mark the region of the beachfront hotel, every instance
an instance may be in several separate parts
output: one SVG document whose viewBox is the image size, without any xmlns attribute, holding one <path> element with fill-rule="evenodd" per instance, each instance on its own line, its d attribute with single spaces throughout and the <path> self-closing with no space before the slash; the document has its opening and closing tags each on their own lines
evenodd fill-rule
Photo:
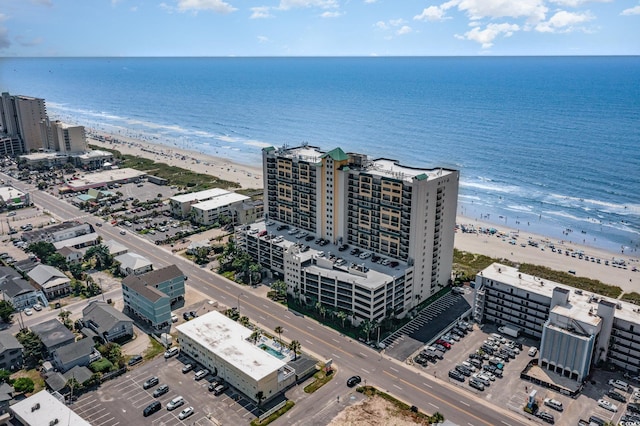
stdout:
<svg viewBox="0 0 640 426">
<path fill-rule="evenodd" d="M 476 295 L 474 303 L 474 316 L 478 323 L 492 323 L 511 326 L 520 329 L 523 334 L 540 341 L 539 365 L 578 382 L 584 381 L 590 372 L 591 366 L 601 362 L 609 362 L 622 369 L 636 374 L 640 373 L 640 309 L 636 305 L 602 296 L 519 272 L 516 268 L 494 263 L 479 273 L 475 280 Z"/>
<path fill-rule="evenodd" d="M 44 99 L 25 96 L 14 96 L 5 91 L 0 97 L 0 155 L 16 155 L 29 152 L 33 150 L 38 150 L 43 148 L 43 141 L 40 124 L 42 121 L 47 119 L 47 114 Z"/>
<path fill-rule="evenodd" d="M 327 307 L 351 313 L 356 324 L 364 320 L 379 321 L 388 316 L 402 316 L 442 288 L 450 283 L 459 179 L 459 171 L 447 169 L 428 169 L 408 167 L 389 159 L 369 159 L 365 154 L 345 153 L 340 147 L 328 152 L 307 145 L 293 148 L 263 148 L 264 208 L 267 221 L 237 229 L 237 243 L 270 271 L 287 283 L 289 294 L 308 303 L 320 302 Z"/>
</svg>

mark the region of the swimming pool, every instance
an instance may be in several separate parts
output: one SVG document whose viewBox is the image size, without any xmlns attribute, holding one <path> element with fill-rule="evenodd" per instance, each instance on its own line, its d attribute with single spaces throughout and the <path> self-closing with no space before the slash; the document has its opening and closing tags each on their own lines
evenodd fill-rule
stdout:
<svg viewBox="0 0 640 426">
<path fill-rule="evenodd" d="M 281 359 L 285 358 L 285 355 L 274 349 L 265 344 L 262 344 L 258 346 L 273 356 L 278 357 L 276 358 Z"/>
</svg>

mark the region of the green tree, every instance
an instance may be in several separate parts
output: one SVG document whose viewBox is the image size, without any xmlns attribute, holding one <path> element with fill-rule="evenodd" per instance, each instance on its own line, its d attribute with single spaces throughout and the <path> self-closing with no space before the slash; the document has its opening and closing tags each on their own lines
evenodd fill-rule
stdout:
<svg viewBox="0 0 640 426">
<path fill-rule="evenodd" d="M 258 406 L 261 406 L 261 404 L 264 399 L 264 392 L 262 391 L 258 391 L 255 396 L 258 402 Z"/>
<path fill-rule="evenodd" d="M 82 279 L 84 274 L 83 271 L 82 265 L 79 263 L 74 262 L 74 263 L 69 264 L 69 270 L 74 278 L 78 280 Z"/>
<path fill-rule="evenodd" d="M 276 292 L 277 296 L 281 298 L 286 296 L 287 291 L 287 287 L 286 283 L 282 280 L 277 280 L 271 285 L 271 289 Z"/>
<path fill-rule="evenodd" d="M 343 329 L 345 326 L 345 320 L 347 319 L 348 315 L 345 311 L 337 311 L 336 313 L 336 317 L 341 320 Z"/>
<path fill-rule="evenodd" d="M 33 253 L 39 258 L 44 260 L 48 258 L 52 254 L 56 253 L 56 248 L 52 243 L 44 241 L 32 243 L 27 247 L 27 252 Z"/>
<path fill-rule="evenodd" d="M 0 383 L 9 383 L 10 381 L 11 372 L 5 369 L 0 369 Z"/>
<path fill-rule="evenodd" d="M 73 331 L 73 323 L 70 317 L 71 312 L 66 310 L 62 310 L 58 315 L 62 322 L 69 330 Z"/>
<path fill-rule="evenodd" d="M 44 346 L 39 336 L 27 329 L 23 329 L 16 336 L 17 340 L 24 346 L 23 357 L 24 362 L 27 367 L 32 368 L 38 364 L 44 357 Z"/>
<path fill-rule="evenodd" d="M 209 259 L 209 255 L 210 249 L 209 247 L 200 247 L 195 250 L 194 255 L 194 262 L 199 265 L 202 265 L 208 263 Z"/>
<path fill-rule="evenodd" d="M 278 334 L 279 338 L 280 348 L 280 352 L 282 352 L 282 342 L 281 335 L 284 330 L 283 331 L 283 327 L 279 326 L 276 326 L 274 330 L 274 332 Z"/>
<path fill-rule="evenodd" d="M 375 327 L 375 326 L 374 322 L 370 321 L 369 319 L 365 319 L 365 320 L 361 322 L 360 327 L 361 330 L 366 337 L 366 340 L 369 341 L 369 337 L 371 332 Z"/>
<path fill-rule="evenodd" d="M 82 388 L 82 386 L 75 377 L 71 377 L 71 378 L 67 380 L 66 385 L 68 387 L 73 391 L 76 391 Z"/>
<path fill-rule="evenodd" d="M 15 312 L 15 308 L 13 306 L 10 302 L 4 300 L 0 300 L 0 319 L 6 323 L 10 323 L 12 314 Z"/>
<path fill-rule="evenodd" d="M 301 345 L 299 341 L 295 340 L 291 341 L 288 347 L 294 354 L 294 361 L 297 360 L 297 355 L 298 353 L 301 349 Z"/>
<path fill-rule="evenodd" d="M 250 321 L 248 317 L 246 316 L 241 316 L 238 321 L 240 324 L 246 327 L 248 327 L 250 323 Z"/>
<path fill-rule="evenodd" d="M 84 257 L 85 261 L 89 261 L 94 260 L 96 269 L 101 270 L 111 267 L 113 260 L 113 256 L 110 255 L 109 250 L 107 246 L 102 244 L 98 244 L 100 245 L 93 246 L 87 250 Z"/>
<path fill-rule="evenodd" d="M 56 252 L 46 257 L 43 262 L 47 265 L 57 268 L 64 271 L 69 269 L 67 262 L 65 257 L 59 253 Z"/>
<path fill-rule="evenodd" d="M 30 393 L 34 391 L 34 383 L 32 379 L 27 377 L 22 377 L 17 379 L 16 379 L 13 384 L 14 389 L 16 392 L 25 393 Z"/>
<path fill-rule="evenodd" d="M 257 343 L 262 335 L 262 333 L 260 329 L 255 329 L 250 336 L 249 339 L 250 340 L 255 344 Z"/>
</svg>

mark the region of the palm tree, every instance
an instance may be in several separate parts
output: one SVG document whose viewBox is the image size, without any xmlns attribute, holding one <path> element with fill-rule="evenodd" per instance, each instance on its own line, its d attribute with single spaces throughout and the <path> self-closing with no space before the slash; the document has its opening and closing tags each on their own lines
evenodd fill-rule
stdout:
<svg viewBox="0 0 640 426">
<path fill-rule="evenodd" d="M 239 323 L 240 324 L 246 327 L 248 327 L 250 323 L 250 321 L 248 317 L 246 316 L 241 316 L 238 321 Z"/>
<path fill-rule="evenodd" d="M 250 336 L 249 339 L 250 340 L 255 344 L 257 344 L 257 343 L 260 338 L 262 334 L 261 330 L 259 329 L 255 329 Z"/>
<path fill-rule="evenodd" d="M 323 318 L 324 319 L 326 314 L 327 308 L 326 310 L 325 306 L 321 305 L 319 311 L 319 312 Z"/>
<path fill-rule="evenodd" d="M 278 334 L 279 338 L 280 348 L 280 352 L 282 352 L 282 342 L 281 335 L 284 330 L 283 329 L 281 326 L 277 326 L 274 330 L 274 332 Z"/>
<path fill-rule="evenodd" d="M 315 306 L 316 310 L 320 311 L 321 307 L 323 306 L 321 302 L 319 301 L 318 300 L 315 304 Z"/>
<path fill-rule="evenodd" d="M 344 328 L 344 323 L 348 315 L 346 312 L 342 311 L 338 311 L 336 314 L 336 317 L 340 319 L 342 323 L 342 327 Z"/>
<path fill-rule="evenodd" d="M 294 352 L 294 361 L 297 360 L 297 354 L 301 349 L 301 345 L 299 341 L 295 340 L 292 340 L 289 345 L 289 349 Z"/>
<path fill-rule="evenodd" d="M 369 337 L 370 333 L 374 328 L 374 323 L 368 319 L 365 319 L 360 325 L 360 327 L 362 331 L 366 336 L 366 340 L 369 341 Z"/>
</svg>

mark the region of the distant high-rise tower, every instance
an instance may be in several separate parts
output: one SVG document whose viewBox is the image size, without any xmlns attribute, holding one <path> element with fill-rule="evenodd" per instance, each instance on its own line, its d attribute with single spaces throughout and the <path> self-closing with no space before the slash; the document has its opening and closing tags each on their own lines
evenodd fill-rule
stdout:
<svg viewBox="0 0 640 426">
<path fill-rule="evenodd" d="M 17 154 L 26 153 L 44 148 L 45 144 L 41 130 L 40 124 L 43 120 L 47 120 L 46 108 L 44 99 L 18 95 L 14 97 L 5 91 L 0 98 L 0 138 L 2 142 L 0 145 L 0 154 Z"/>
</svg>

